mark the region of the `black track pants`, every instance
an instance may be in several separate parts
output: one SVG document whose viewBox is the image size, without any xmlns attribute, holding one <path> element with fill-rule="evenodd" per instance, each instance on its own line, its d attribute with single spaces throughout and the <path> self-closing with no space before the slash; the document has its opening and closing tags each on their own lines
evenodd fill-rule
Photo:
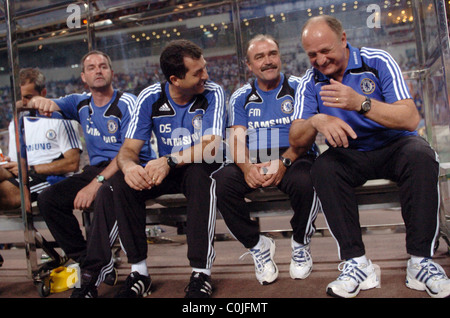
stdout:
<svg viewBox="0 0 450 318">
<path fill-rule="evenodd" d="M 185 167 L 173 169 L 160 185 L 149 190 L 137 191 L 129 187 L 124 180 L 124 174 L 120 171 L 107 181 L 100 189 L 95 202 L 94 218 L 91 228 L 91 235 L 89 239 L 86 260 L 81 269 L 102 275 L 107 272 L 112 264 L 111 246 L 118 234 L 129 263 L 137 263 L 147 258 L 147 240 L 145 230 L 146 222 L 145 201 L 164 194 L 177 193 L 184 193 L 188 200 L 187 213 L 187 228 L 188 258 L 191 266 L 199 268 L 211 268 L 215 257 L 213 245 L 216 215 L 215 182 L 210 176 L 221 165 L 217 164 L 191 164 Z"/>
<path fill-rule="evenodd" d="M 402 214 L 406 228 L 406 244 L 407 252 L 412 255 L 426 257 L 432 256 L 435 241 L 439 231 L 439 207 L 438 184 L 439 165 L 436 153 L 422 137 L 413 137 L 400 138 L 382 149 L 366 152 L 341 148 L 331 148 L 318 157 L 312 169 L 312 176 L 315 188 L 321 201 L 323 210 L 329 227 L 338 244 L 340 259 L 347 259 L 364 255 L 365 251 L 360 228 L 358 208 L 354 188 L 363 184 L 369 179 L 390 179 L 399 185 Z"/>
<path fill-rule="evenodd" d="M 241 169 L 234 164 L 226 165 L 213 175 L 217 182 L 217 206 L 224 219 L 229 230 L 246 248 L 252 248 L 258 243 L 259 237 L 259 228 L 257 222 L 250 218 L 250 212 L 245 201 L 245 195 L 253 191 L 247 184 Z M 309 155 L 298 158 L 286 172 L 282 180 L 278 186 L 280 190 L 289 195 L 294 214 L 291 220 L 291 224 L 295 241 L 302 244 L 308 244 L 315 230 L 314 224 L 319 208 L 320 204 L 313 188 L 310 176 L 310 170 L 314 160 L 314 156 Z"/>
<path fill-rule="evenodd" d="M 82 172 L 74 175 L 47 188 L 39 195 L 37 200 L 40 213 L 43 217 L 51 233 L 60 247 L 61 247 L 68 257 L 72 258 L 78 262 L 82 261 L 84 255 L 86 251 L 86 242 L 80 228 L 79 222 L 73 213 L 74 205 L 74 200 L 78 192 L 92 181 L 110 162 L 104 162 L 95 166 L 88 166 L 84 167 Z"/>
</svg>

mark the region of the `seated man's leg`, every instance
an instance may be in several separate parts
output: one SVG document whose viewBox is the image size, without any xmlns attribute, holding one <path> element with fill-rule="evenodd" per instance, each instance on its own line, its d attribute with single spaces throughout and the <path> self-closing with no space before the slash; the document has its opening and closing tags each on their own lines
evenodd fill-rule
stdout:
<svg viewBox="0 0 450 318">
<path fill-rule="evenodd" d="M 363 184 L 368 179 L 372 177 L 374 169 L 372 161 L 368 159 L 365 153 L 355 150 L 344 148 L 330 148 L 317 158 L 313 166 L 311 173 L 314 185 L 321 202 L 324 214 L 330 230 L 338 244 L 339 257 L 345 261 L 338 266 L 342 272 L 337 279 L 327 285 L 327 293 L 332 296 L 339 297 L 355 297 L 362 290 L 374 288 L 379 285 L 379 279 L 371 262 L 366 257 L 359 220 L 358 206 L 354 188 Z"/>
<path fill-rule="evenodd" d="M 220 168 L 220 164 L 215 163 L 209 164 L 194 163 L 186 167 L 184 171 L 182 186 L 182 191 L 185 195 L 188 201 L 187 208 L 187 232 L 188 254 L 187 254 L 192 271 L 190 282 L 186 292 L 186 298 L 208 298 L 212 295 L 211 270 L 215 257 L 214 240 L 217 211 L 215 193 L 215 181 L 210 177 L 214 172 Z"/>
<path fill-rule="evenodd" d="M 310 172 L 315 157 L 311 155 L 298 158 L 286 172 L 281 182 L 278 187 L 290 197 L 291 204 L 294 214 L 290 222 L 293 230 L 291 242 L 292 250 L 292 257 L 290 265 L 290 274 L 292 279 L 305 279 L 311 272 L 313 264 L 309 245 L 312 237 L 315 231 L 315 222 L 320 207 L 320 203 L 313 187 Z"/>
<path fill-rule="evenodd" d="M 439 192 L 438 188 L 439 166 L 436 153 L 422 137 L 408 137 L 400 139 L 388 147 L 394 152 L 387 152 L 389 160 L 386 160 L 387 178 L 397 182 L 400 189 L 400 197 L 402 209 L 402 215 L 405 221 L 406 231 L 407 252 L 412 255 L 426 257 L 430 257 L 433 255 L 435 243 L 439 232 L 438 213 L 439 215 Z"/>
<path fill-rule="evenodd" d="M 213 247 L 217 212 L 214 188 L 210 175 L 221 166 L 217 164 L 191 164 L 185 171 L 183 179 L 182 190 L 188 200 L 187 211 L 187 230 L 188 256 L 191 267 L 196 268 L 210 269 L 215 259 L 215 252 Z"/>
<path fill-rule="evenodd" d="M 14 175 L 9 171 L 3 167 L 0 166 L 0 210 L 7 210 L 19 208 L 21 204 L 20 190 L 17 183 L 16 184 Z M 8 180 L 14 180 L 12 182 Z"/>
<path fill-rule="evenodd" d="M 86 242 L 80 228 L 79 222 L 73 213 L 74 206 L 73 203 L 78 191 L 88 184 L 95 177 L 97 172 L 94 166 L 93 169 L 86 169 L 83 173 L 75 175 L 49 187 L 39 194 L 38 199 L 38 204 L 39 210 L 55 240 L 64 251 L 68 257 L 72 258 L 80 263 L 84 257 L 86 250 Z"/>
<path fill-rule="evenodd" d="M 160 186 L 155 187 L 149 190 L 138 191 L 131 188 L 125 181 L 122 171 L 118 171 L 110 181 L 114 212 L 118 227 L 120 241 L 126 255 L 129 264 L 131 264 L 131 272 L 126 281 L 115 297 L 122 298 L 129 298 L 144 297 L 151 293 L 151 280 L 146 263 L 148 246 L 145 229 L 146 223 L 145 200 L 155 197 L 160 194 L 157 190 Z"/>
<path fill-rule="evenodd" d="M 311 175 L 314 187 L 321 202 L 322 208 L 328 225 L 332 233 L 338 244 L 339 257 L 342 259 L 348 259 L 361 256 L 365 254 L 365 250 L 360 227 L 358 205 L 355 193 L 354 188 L 365 183 L 368 177 L 360 173 L 361 169 L 359 163 L 367 160 L 360 151 L 341 148 L 330 148 L 317 158 L 311 170 Z"/>
<path fill-rule="evenodd" d="M 6 181 L 0 182 L 0 209 L 3 210 L 10 210 L 19 208 L 21 205 L 21 196 L 19 187 L 18 187 L 9 181 L 5 180 Z"/>
<path fill-rule="evenodd" d="M 215 173 L 213 177 L 216 181 L 217 206 L 219 211 L 224 219 L 229 230 L 246 248 L 252 248 L 258 243 L 259 237 L 259 227 L 257 222 L 253 221 L 250 217 L 250 212 L 245 202 L 245 194 L 252 192 L 254 190 L 247 185 L 242 172 L 235 164 L 228 164 Z"/>
<path fill-rule="evenodd" d="M 245 201 L 245 194 L 254 190 L 249 187 L 244 178 L 242 171 L 234 164 L 230 164 L 225 166 L 214 174 L 213 177 L 216 181 L 216 186 L 217 206 L 224 219 L 227 226 L 231 232 L 249 251 L 253 258 L 255 265 L 255 272 L 257 280 L 262 284 L 269 284 L 275 281 L 278 276 L 278 269 L 273 259 L 275 252 L 275 242 L 270 238 L 260 235 L 258 222 L 253 221 L 250 217 L 250 212 Z"/>
<path fill-rule="evenodd" d="M 151 191 L 135 191 L 126 184 L 122 171 L 118 171 L 115 175 L 105 182 L 99 190 L 94 205 L 94 216 L 88 243 L 86 258 L 81 267 L 82 274 L 81 288 L 75 290 L 71 296 L 74 298 L 97 297 L 97 287 L 114 267 L 111 249 L 117 237 L 120 236 L 121 243 L 127 256 L 128 262 L 134 265 L 144 262 L 138 275 L 132 276 L 146 281 L 145 288 L 141 294 L 147 294 L 151 285 L 145 262 L 147 255 L 147 242 L 145 232 L 145 199 L 142 195 Z M 133 288 L 127 284 L 123 286 Z M 131 291 L 126 289 L 127 295 Z"/>
<path fill-rule="evenodd" d="M 406 249 L 411 256 L 407 264 L 406 286 L 414 290 L 426 291 L 432 298 L 444 298 L 450 296 L 450 280 L 442 267 L 431 259 L 434 253 L 435 243 L 439 236 L 439 208 L 440 204 L 438 179 L 439 175 L 439 164 L 436 153 L 422 137 L 404 137 L 387 147 L 395 153 L 389 156 L 391 164 L 387 164 L 393 180 L 397 181 L 400 188 L 400 197 L 403 216 L 406 228 Z"/>
<path fill-rule="evenodd" d="M 301 244 L 306 245 L 310 243 L 311 238 L 315 231 L 315 220 L 320 207 L 320 203 L 313 187 L 310 171 L 314 160 L 314 156 L 305 156 L 297 159 L 286 172 L 284 177 L 279 185 L 280 190 L 289 195 L 294 213 L 290 223 L 293 229 L 293 237 L 295 241 Z"/>
<path fill-rule="evenodd" d="M 111 249 L 118 236 L 118 228 L 113 205 L 113 193 L 108 179 L 99 189 L 94 203 L 93 217 L 90 229 L 90 234 L 88 239 L 86 257 L 81 267 L 82 271 L 85 271 L 98 278 L 96 284 L 97 286 L 104 280 L 105 276 L 113 270 L 114 264 Z"/>
</svg>

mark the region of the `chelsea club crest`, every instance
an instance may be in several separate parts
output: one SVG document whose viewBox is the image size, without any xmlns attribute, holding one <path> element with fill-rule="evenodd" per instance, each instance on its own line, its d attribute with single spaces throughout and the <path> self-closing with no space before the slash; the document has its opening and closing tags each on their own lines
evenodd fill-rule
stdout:
<svg viewBox="0 0 450 318">
<path fill-rule="evenodd" d="M 289 114 L 293 112 L 294 106 L 293 108 L 293 103 L 290 99 L 286 99 L 288 100 L 283 101 L 281 105 L 281 109 L 283 113 Z"/>
<path fill-rule="evenodd" d="M 114 134 L 118 129 L 118 125 L 116 121 L 112 120 L 108 120 L 107 124 L 107 128 L 109 133 Z"/>
<path fill-rule="evenodd" d="M 375 88 L 375 84 L 374 81 L 368 78 L 364 78 L 361 82 L 361 89 L 364 94 L 368 95 L 374 92 Z"/>
<path fill-rule="evenodd" d="M 52 129 L 49 129 L 46 133 L 46 138 L 50 140 L 54 140 L 56 137 L 56 131 Z"/>
<path fill-rule="evenodd" d="M 202 126 L 202 121 L 203 115 L 201 114 L 199 114 L 195 116 L 194 117 L 192 120 L 192 124 L 195 130 L 200 130 Z"/>
</svg>

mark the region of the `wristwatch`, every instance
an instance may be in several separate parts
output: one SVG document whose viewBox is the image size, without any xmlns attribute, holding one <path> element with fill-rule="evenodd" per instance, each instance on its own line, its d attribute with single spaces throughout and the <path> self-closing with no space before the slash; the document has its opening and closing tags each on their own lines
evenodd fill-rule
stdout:
<svg viewBox="0 0 450 318">
<path fill-rule="evenodd" d="M 292 165 L 292 163 L 291 159 L 283 157 L 284 156 L 280 156 L 280 159 L 285 167 L 288 168 Z"/>
<path fill-rule="evenodd" d="M 96 178 L 97 182 L 100 183 L 104 183 L 106 179 L 105 178 L 105 177 L 101 175 L 97 175 Z"/>
<path fill-rule="evenodd" d="M 370 111 L 371 109 L 371 100 L 370 98 L 366 96 L 365 98 L 365 102 L 364 100 L 361 105 L 361 109 L 358 113 L 363 115 Z"/>
<path fill-rule="evenodd" d="M 171 169 L 177 167 L 175 166 L 179 163 L 178 162 L 175 158 L 170 155 L 166 155 L 165 157 L 167 158 L 167 163 Z"/>
<path fill-rule="evenodd" d="M 29 166 L 29 174 L 37 174 L 36 169 L 35 171 L 35 167 L 36 166 L 33 165 Z"/>
</svg>

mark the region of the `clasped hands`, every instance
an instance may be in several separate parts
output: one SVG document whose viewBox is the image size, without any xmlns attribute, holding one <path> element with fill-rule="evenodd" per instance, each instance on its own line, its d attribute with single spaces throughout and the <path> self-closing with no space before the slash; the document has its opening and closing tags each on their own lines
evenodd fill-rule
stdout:
<svg viewBox="0 0 450 318">
<path fill-rule="evenodd" d="M 161 157 L 156 159 L 155 159 L 148 162 L 145 167 L 135 163 L 131 163 L 127 165 L 123 168 L 123 171 L 126 183 L 132 188 L 136 190 L 142 190 L 149 189 L 162 183 L 162 182 L 169 173 L 170 172 L 170 168 L 167 163 L 167 157 Z"/>
<path fill-rule="evenodd" d="M 253 188 L 273 186 L 277 186 L 281 181 L 286 171 L 286 167 L 282 164 L 281 160 L 277 159 L 262 163 L 257 163 L 253 164 L 251 163 L 247 164 L 243 171 L 245 180 L 250 187 Z"/>
</svg>

